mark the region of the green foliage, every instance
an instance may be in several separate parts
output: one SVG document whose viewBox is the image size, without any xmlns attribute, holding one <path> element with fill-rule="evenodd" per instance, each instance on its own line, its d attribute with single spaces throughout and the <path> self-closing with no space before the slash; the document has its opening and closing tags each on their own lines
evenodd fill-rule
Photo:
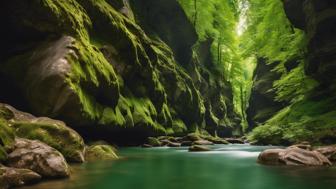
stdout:
<svg viewBox="0 0 336 189">
<path fill-rule="evenodd" d="M 336 122 L 335 120 L 336 112 L 332 110 L 336 99 L 327 99 L 318 101 L 309 99 L 305 99 L 295 103 L 285 108 L 279 112 L 264 124 L 256 128 L 249 136 L 250 140 L 255 140 L 265 144 L 281 144 L 281 142 L 286 141 L 292 143 L 296 143 L 302 141 L 309 141 L 318 144 L 322 140 L 326 138 L 335 136 L 336 132 Z"/>
<path fill-rule="evenodd" d="M 276 96 L 275 100 L 280 102 L 285 101 L 290 102 L 292 103 L 303 99 L 307 93 L 308 93 L 312 90 L 317 86 L 317 82 L 313 79 L 308 76 L 305 75 L 304 70 L 304 66 L 302 62 L 300 65 L 286 74 L 283 74 L 282 77 L 278 80 L 274 82 L 274 88 L 271 90 L 275 90 L 277 96 Z"/>
<path fill-rule="evenodd" d="M 303 31 L 293 28 L 293 27 L 286 16 L 284 11 L 283 4 L 280 0 L 249 0 L 249 10 L 247 15 L 248 17 L 248 26 L 246 32 L 242 35 L 243 55 L 247 57 L 254 55 L 258 57 L 264 57 L 268 59 L 270 63 L 277 62 L 284 62 L 294 57 L 302 55 L 305 44 L 304 35 Z"/>
</svg>

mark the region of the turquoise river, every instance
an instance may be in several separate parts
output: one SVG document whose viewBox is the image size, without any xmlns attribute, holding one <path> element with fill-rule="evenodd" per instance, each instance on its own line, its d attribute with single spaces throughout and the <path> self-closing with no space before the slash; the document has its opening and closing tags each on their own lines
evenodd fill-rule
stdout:
<svg viewBox="0 0 336 189">
<path fill-rule="evenodd" d="M 258 156 L 261 151 L 271 147 L 266 147 L 243 145 L 216 145 L 211 147 L 214 151 L 197 153 L 189 153 L 186 148 L 152 148 L 148 149 L 140 148 L 120 148 L 119 152 L 123 159 L 115 162 L 98 162 L 72 166 L 72 175 L 70 179 L 64 180 L 47 181 L 40 184 L 28 187 L 22 189 L 334 189 L 336 186 L 336 167 L 323 168 L 307 167 L 279 167 L 259 165 L 256 161 Z"/>
</svg>

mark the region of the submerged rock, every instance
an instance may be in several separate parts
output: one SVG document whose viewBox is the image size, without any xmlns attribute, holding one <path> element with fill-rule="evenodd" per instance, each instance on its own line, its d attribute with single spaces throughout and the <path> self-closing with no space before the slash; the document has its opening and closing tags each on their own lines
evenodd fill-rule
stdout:
<svg viewBox="0 0 336 189">
<path fill-rule="evenodd" d="M 55 149 L 41 142 L 36 140 L 32 140 L 16 138 L 15 141 L 14 149 L 10 154 L 9 152 L 8 158 L 6 162 L 8 166 L 18 168 L 29 169 L 39 174 L 44 177 L 55 178 L 63 177 L 67 177 L 71 174 L 67 163 L 64 158 L 62 154 Z"/>
<path fill-rule="evenodd" d="M 290 148 L 282 149 L 269 149 L 264 151 L 259 155 L 258 160 L 259 163 L 269 165 L 284 165 L 305 166 L 327 166 L 331 165 L 331 163 L 326 156 L 317 151 L 311 151 L 303 149 L 296 147 L 288 147 Z"/>
<path fill-rule="evenodd" d="M 189 152 L 199 152 L 210 151 L 211 149 L 205 146 L 199 145 L 194 145 L 188 148 Z"/>
<path fill-rule="evenodd" d="M 22 185 L 32 184 L 38 182 L 41 178 L 42 177 L 38 174 L 28 169 L 20 169 L 7 167 L 0 165 L 0 187 L 1 189 L 5 189 L 13 187 L 24 186 Z"/>
<path fill-rule="evenodd" d="M 109 145 L 103 144 L 97 144 L 99 145 L 95 145 L 89 146 L 86 150 L 85 157 L 86 161 L 91 161 L 108 160 L 114 160 L 118 159 L 118 157 L 116 153 L 116 149 L 113 147 Z"/>
</svg>

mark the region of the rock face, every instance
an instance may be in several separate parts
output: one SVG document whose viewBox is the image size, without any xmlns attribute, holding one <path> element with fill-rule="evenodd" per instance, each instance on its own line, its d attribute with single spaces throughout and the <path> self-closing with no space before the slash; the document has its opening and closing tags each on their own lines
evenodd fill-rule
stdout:
<svg viewBox="0 0 336 189">
<path fill-rule="evenodd" d="M 325 87 L 330 86 L 335 89 L 335 83 L 336 75 L 335 77 L 336 64 L 334 60 L 336 55 L 336 47 L 335 49 L 336 38 L 333 31 L 336 31 L 336 2 L 328 0 L 309 0 L 311 1 L 296 0 L 292 1 L 286 0 L 284 2 L 286 14 L 292 23 L 297 27 L 306 31 L 308 38 L 308 60 L 305 66 L 305 69 L 308 74 L 312 76 L 325 85 Z"/>
<path fill-rule="evenodd" d="M 271 165 L 282 165 L 303 166 L 330 166 L 331 162 L 324 155 L 317 151 L 311 151 L 303 149 L 294 146 L 286 149 L 272 149 L 266 150 L 261 153 L 258 158 L 258 162 L 262 164 Z"/>
<path fill-rule="evenodd" d="M 267 64 L 265 59 L 259 58 L 257 64 L 258 62 L 256 69 L 254 73 L 254 81 L 250 99 L 249 106 L 247 110 L 247 120 L 249 124 L 249 130 L 251 130 L 258 125 L 263 123 L 275 114 L 279 110 L 284 107 L 281 103 L 274 101 L 276 95 L 274 91 L 272 91 L 274 81 L 280 79 L 281 75 L 272 70 L 276 67 L 277 63 L 273 63 L 269 65 Z"/>
<path fill-rule="evenodd" d="M 38 182 L 41 178 L 42 177 L 38 174 L 30 170 L 26 169 L 20 169 L 5 167 L 0 165 L 0 187 L 1 189 L 5 189 L 15 187 L 24 186 L 22 185 L 32 184 Z"/>
<path fill-rule="evenodd" d="M 39 140 L 47 144 L 61 152 L 68 161 L 73 162 L 84 162 L 84 142 L 81 136 L 75 131 L 67 126 L 64 122 L 44 117 L 36 117 L 30 114 L 20 111 L 9 105 L 5 104 L 0 104 L 0 111 L 6 112 L 7 116 L 3 116 L 15 129 L 15 134 L 20 137 L 35 140 Z"/>
<path fill-rule="evenodd" d="M 267 100 L 263 100 L 258 103 L 254 91 L 252 91 L 251 97 L 250 107 L 248 111 L 249 122 L 252 127 L 260 125 L 252 131 L 250 139 L 255 140 L 261 144 L 266 144 L 287 145 L 297 143 L 301 141 L 307 141 L 318 144 L 335 144 L 336 138 L 334 132 L 336 111 L 335 107 L 336 101 L 335 97 L 336 93 L 336 64 L 335 60 L 336 52 L 336 38 L 334 34 L 336 30 L 336 2 L 328 0 L 283 0 L 285 14 L 289 19 L 289 26 L 293 26 L 291 33 L 299 34 L 297 38 L 300 42 L 296 45 L 300 52 L 293 53 L 291 49 L 288 54 L 288 58 L 279 64 L 283 68 L 277 67 L 276 69 L 282 72 L 281 78 L 276 80 L 271 86 L 261 85 L 266 87 L 268 92 L 276 91 L 276 96 L 271 97 L 271 102 L 281 102 L 280 106 L 276 105 L 267 104 L 264 112 L 262 111 Z M 304 30 L 305 35 L 301 35 Z M 294 61 L 297 59 L 302 61 Z M 255 118 L 263 118 L 259 120 Z"/>
<path fill-rule="evenodd" d="M 122 1 L 112 0 L 90 1 L 72 0 L 63 2 L 44 0 L 29 3 L 18 0 L 13 0 L 1 6 L 1 19 L 5 27 L 1 31 L 3 42 L 1 46 L 0 69 L 0 82 L 6 84 L 6 89 L 0 95 L 0 99 L 39 116 L 45 116 L 63 121 L 79 130 L 89 130 L 91 125 L 102 125 L 107 127 L 94 128 L 99 134 L 135 131 L 141 130 L 138 135 L 144 139 L 151 134 L 181 133 L 201 126 L 213 133 L 220 125 L 224 134 L 230 135 L 230 128 L 240 122 L 233 110 L 231 86 L 207 67 L 211 61 L 210 49 L 211 43 L 201 44 L 200 51 L 204 52 L 198 62 L 192 55 L 192 48 L 197 40 L 196 31 L 177 1 Z"/>
<path fill-rule="evenodd" d="M 69 176 L 70 172 L 69 168 L 62 154 L 53 148 L 48 146 L 45 144 L 36 140 L 32 140 L 22 139 L 17 138 L 15 141 L 14 150 L 9 154 L 7 159 L 6 164 L 11 167 L 27 169 L 34 171 L 44 177 L 54 178 L 67 177 Z"/>
</svg>

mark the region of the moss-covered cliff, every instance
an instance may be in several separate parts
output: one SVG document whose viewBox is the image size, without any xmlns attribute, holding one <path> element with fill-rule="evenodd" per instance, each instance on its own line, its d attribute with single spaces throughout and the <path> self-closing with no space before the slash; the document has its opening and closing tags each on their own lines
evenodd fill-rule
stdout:
<svg viewBox="0 0 336 189">
<path fill-rule="evenodd" d="M 273 36 L 279 38 L 262 39 L 264 46 L 259 51 L 264 58 L 267 58 L 270 65 L 277 65 L 271 72 L 280 74 L 280 78 L 269 79 L 270 85 L 264 85 L 266 92 L 275 94 L 270 99 L 271 104 L 265 106 L 269 109 L 282 108 L 281 110 L 275 113 L 262 112 L 256 104 L 258 99 L 251 97 L 250 109 L 257 109 L 258 113 L 253 115 L 255 119 L 259 114 L 267 118 L 259 122 L 259 127 L 253 130 L 250 136 L 253 139 L 265 144 L 284 144 L 293 143 L 301 141 L 309 141 L 315 143 L 333 143 L 335 140 L 335 105 L 334 70 L 335 63 L 333 59 L 336 53 L 334 46 L 335 36 L 329 32 L 335 30 L 335 3 L 328 1 L 304 1 L 300 0 L 288 1 L 285 0 L 283 6 L 280 2 L 269 2 L 268 6 L 264 6 L 265 13 L 259 20 L 255 20 L 257 26 L 267 27 L 273 30 Z M 270 25 L 270 19 L 274 19 L 274 12 L 282 13 L 278 17 L 286 21 Z M 256 73 L 265 76 L 270 72 L 258 73 L 258 67 Z M 254 85 L 256 86 L 262 81 L 257 78 Z M 260 6 L 257 1 L 253 1 L 255 7 Z M 283 28 L 282 33 L 275 30 L 280 27 Z M 274 48 L 274 44 L 279 44 L 279 49 Z M 297 29 L 304 30 L 305 35 L 298 33 L 303 33 Z M 279 106 L 274 106 L 274 103 L 280 103 Z M 264 99 L 267 94 L 262 95 Z M 289 17 L 289 22 L 285 20 Z M 285 23 L 288 27 L 283 27 Z"/>
<path fill-rule="evenodd" d="M 199 38 L 193 25 L 177 1 L 162 2 L 158 1 L 84 0 L 57 1 L 51 0 L 35 0 L 28 2 L 15 0 L 1 3 L 1 18 L 3 25 L 0 64 L 0 72 L 3 91 L 0 100 L 14 105 L 35 114 L 61 119 L 87 136 L 93 131 L 108 138 L 113 138 L 113 134 L 135 130 L 140 136 L 179 133 L 196 130 L 202 128 L 214 133 L 221 126 L 223 135 L 231 135 L 232 128 L 239 124 L 239 117 L 233 112 L 232 91 L 230 84 L 224 80 L 224 75 L 213 69 L 213 60 L 209 53 L 211 46 L 205 41 L 199 44 L 197 49 L 193 48 Z"/>
</svg>

